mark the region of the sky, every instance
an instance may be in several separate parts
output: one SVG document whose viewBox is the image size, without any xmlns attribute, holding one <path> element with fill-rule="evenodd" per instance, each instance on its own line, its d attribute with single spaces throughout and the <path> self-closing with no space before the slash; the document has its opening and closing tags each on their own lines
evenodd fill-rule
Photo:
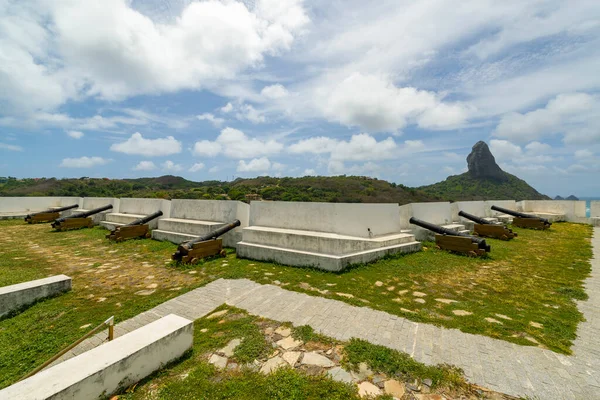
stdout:
<svg viewBox="0 0 600 400">
<path fill-rule="evenodd" d="M 173 174 L 197 181 L 259 176 L 365 175 L 411 186 L 427 185 L 466 171 L 466 157 L 477 140 L 487 141 L 500 166 L 548 195 L 600 196 L 600 2 L 596 0 L 379 0 L 375 3 L 355 0 L 85 0 L 0 0 L 0 176 L 31 177 L 83 177 L 135 178 Z"/>
</svg>

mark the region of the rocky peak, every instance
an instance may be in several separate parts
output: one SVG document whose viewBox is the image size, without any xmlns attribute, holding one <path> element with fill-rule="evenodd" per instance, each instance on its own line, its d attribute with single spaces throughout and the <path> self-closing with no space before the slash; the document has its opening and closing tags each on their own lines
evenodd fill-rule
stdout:
<svg viewBox="0 0 600 400">
<path fill-rule="evenodd" d="M 497 164 L 487 144 L 482 141 L 478 141 L 473 147 L 471 153 L 467 156 L 468 170 L 470 175 L 475 178 L 490 178 L 498 180 L 502 180 L 506 179 L 505 174 Z"/>
</svg>

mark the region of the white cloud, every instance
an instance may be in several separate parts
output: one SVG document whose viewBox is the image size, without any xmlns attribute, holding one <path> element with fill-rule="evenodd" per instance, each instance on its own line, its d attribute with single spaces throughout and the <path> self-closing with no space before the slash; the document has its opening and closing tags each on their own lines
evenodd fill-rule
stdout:
<svg viewBox="0 0 600 400">
<path fill-rule="evenodd" d="M 220 111 L 224 113 L 228 113 L 232 111 L 234 107 L 233 106 L 231 102 L 228 102 L 226 105 L 221 108 L 220 107 Z"/>
<path fill-rule="evenodd" d="M 211 167 L 208 171 L 210 173 L 215 173 L 219 171 L 220 169 L 220 167 L 216 166 Z"/>
<path fill-rule="evenodd" d="M 84 135 L 84 133 L 80 131 L 69 131 L 68 130 L 67 135 L 71 137 L 71 138 L 78 139 L 82 138 Z"/>
<path fill-rule="evenodd" d="M 522 148 L 506 140 L 498 140 L 494 139 L 490 141 L 490 149 L 497 161 L 512 160 L 518 158 L 522 156 Z"/>
<path fill-rule="evenodd" d="M 253 159 L 247 163 L 243 160 L 238 161 L 237 172 L 265 172 L 271 170 L 271 163 L 269 159 L 265 157 L 260 157 L 262 158 L 257 158 Z"/>
<path fill-rule="evenodd" d="M 133 169 L 133 170 L 140 171 L 149 171 L 154 170 L 157 168 L 155 164 L 151 161 L 140 161 Z"/>
<path fill-rule="evenodd" d="M 196 163 L 191 167 L 189 168 L 189 172 L 196 172 L 201 170 L 206 166 L 202 163 Z"/>
<path fill-rule="evenodd" d="M 193 151 L 193 154 L 199 156 L 206 156 L 213 157 L 222 154 L 230 158 L 234 158 L 238 159 L 263 156 L 280 153 L 284 145 L 272 139 L 263 140 L 256 138 L 250 138 L 243 132 L 234 128 L 226 127 L 221 132 L 214 142 L 203 140 L 195 143 Z"/>
<path fill-rule="evenodd" d="M 180 153 L 182 148 L 181 142 L 177 141 L 172 135 L 165 138 L 151 139 L 146 139 L 139 133 L 134 133 L 127 141 L 111 145 L 110 150 L 132 155 L 157 156 L 162 156 Z"/>
<path fill-rule="evenodd" d="M 466 106 L 456 103 L 442 103 L 441 99 L 435 93 L 421 90 L 411 87 L 397 87 L 387 78 L 371 74 L 353 73 L 331 89 L 324 88 L 318 89 L 321 93 L 317 98 L 323 99 L 321 106 L 325 117 L 332 121 L 338 122 L 347 126 L 358 126 L 366 130 L 374 132 L 385 131 L 394 132 L 403 128 L 409 123 L 415 123 L 425 129 L 447 129 L 456 127 L 465 122 L 469 111 Z"/>
<path fill-rule="evenodd" d="M 183 167 L 180 165 L 173 162 L 169 160 L 168 160 L 161 164 L 163 170 L 166 171 L 173 172 L 177 172 L 183 170 Z"/>
<path fill-rule="evenodd" d="M 331 160 L 328 165 L 328 172 L 333 175 L 338 175 L 342 174 L 349 175 L 368 175 L 366 176 L 377 175 L 382 170 L 381 166 L 375 163 L 369 161 L 363 164 L 355 164 L 348 167 L 344 162 L 337 160 Z"/>
<path fill-rule="evenodd" d="M 268 99 L 274 100 L 283 98 L 289 95 L 289 93 L 283 85 L 279 84 L 274 85 L 266 86 L 260 91 L 262 96 Z"/>
<path fill-rule="evenodd" d="M 581 124 L 581 117 L 586 115 L 597 106 L 597 100 L 592 96 L 585 93 L 574 93 L 570 94 L 562 94 L 549 101 L 546 106 L 524 114 L 518 113 L 510 113 L 503 116 L 494 133 L 495 136 L 508 139 L 517 142 L 525 142 L 554 135 L 554 134 L 567 132 L 571 129 Z"/>
<path fill-rule="evenodd" d="M 91 168 L 97 166 L 105 165 L 111 161 L 113 161 L 109 159 L 105 159 L 101 157 L 90 157 L 85 156 L 78 158 L 64 158 L 59 166 L 67 168 Z"/>
<path fill-rule="evenodd" d="M 576 159 L 589 159 L 593 157 L 594 155 L 595 154 L 591 151 L 587 149 L 581 149 L 583 150 L 579 150 L 575 151 L 574 155 Z"/>
<path fill-rule="evenodd" d="M 254 124 L 257 124 L 266 122 L 266 117 L 259 111 L 255 109 L 252 105 L 246 104 L 241 104 L 237 109 L 236 118 L 241 121 L 248 121 Z"/>
<path fill-rule="evenodd" d="M 17 145 L 13 145 L 2 143 L 0 141 L 0 149 L 3 149 L 11 151 L 23 151 L 23 149 L 22 147 Z"/>
<path fill-rule="evenodd" d="M 535 141 L 526 145 L 525 148 L 529 154 L 541 154 L 549 152 L 551 150 L 551 146 L 545 143 L 541 143 L 537 141 Z"/>
<path fill-rule="evenodd" d="M 216 117 L 213 114 L 209 113 L 204 113 L 195 117 L 199 120 L 204 120 L 208 121 L 216 127 L 220 127 L 226 121 L 222 118 Z"/>
<path fill-rule="evenodd" d="M 313 169 L 306 169 L 303 171 L 303 175 L 306 176 L 314 176 L 316 173 L 317 172 Z"/>
<path fill-rule="evenodd" d="M 271 168 L 275 171 L 281 171 L 285 170 L 286 166 L 287 165 L 277 162 L 273 162 L 271 166 Z"/>
</svg>

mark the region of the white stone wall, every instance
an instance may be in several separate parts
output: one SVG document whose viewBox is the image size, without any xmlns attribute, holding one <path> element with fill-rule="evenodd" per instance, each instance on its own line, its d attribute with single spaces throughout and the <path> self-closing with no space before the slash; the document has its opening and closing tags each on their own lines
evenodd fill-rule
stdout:
<svg viewBox="0 0 600 400">
<path fill-rule="evenodd" d="M 495 217 L 503 213 L 491 210 L 491 206 L 494 205 L 507 209 L 511 210 L 516 211 L 518 210 L 516 200 L 488 200 L 484 202 L 484 209 L 486 213 L 485 217 Z"/>
<path fill-rule="evenodd" d="M 183 200 L 175 199 L 171 201 L 171 207 L 170 218 L 188 219 L 206 221 L 214 221 L 230 223 L 236 219 L 240 219 L 241 227 L 248 226 L 249 220 L 249 205 L 245 203 L 237 201 L 219 200 Z"/>
<path fill-rule="evenodd" d="M 600 201 L 591 201 L 590 204 L 590 216 L 593 217 L 600 217 Z"/>
<path fill-rule="evenodd" d="M 91 210 L 97 208 L 102 207 L 109 204 L 113 205 L 113 208 L 106 212 L 119 212 L 119 198 L 91 197 L 84 197 L 81 208 L 87 210 Z"/>
<path fill-rule="evenodd" d="M 586 218 L 586 208 L 585 201 L 557 200 L 524 200 L 518 203 L 522 212 L 543 212 L 557 214 L 565 214 L 567 221 L 574 221 L 578 218 Z"/>
<path fill-rule="evenodd" d="M 396 233 L 401 230 L 398 215 L 398 204 L 373 204 L 298 202 L 280 202 L 256 201 L 251 203 L 250 210 L 250 226 L 258 226 L 327 232 L 359 237 L 368 237 Z"/>
<path fill-rule="evenodd" d="M 72 285 L 71 278 L 65 275 L 58 275 L 50 277 L 8 286 L 0 287 L 0 318 L 14 311 L 18 310 L 35 302 L 41 299 L 57 295 L 57 294 L 71 290 Z"/>
<path fill-rule="evenodd" d="M 454 221 L 457 221 L 471 223 L 473 222 L 458 215 L 459 210 L 481 218 L 487 216 L 486 209 L 484 201 L 460 201 L 458 202 L 452 203 L 452 216 Z"/>
<path fill-rule="evenodd" d="M 409 223 L 410 216 L 424 221 L 439 225 L 445 225 L 453 222 L 452 209 L 450 202 L 431 202 L 429 203 L 413 203 L 401 206 L 400 207 L 400 220 L 402 229 L 414 229 L 414 226 Z"/>
<path fill-rule="evenodd" d="M 161 199 L 139 198 L 121 198 L 119 202 L 119 213 L 133 214 L 144 215 L 148 215 L 160 210 L 163 214 L 162 218 L 170 217 L 171 201 Z"/>
<path fill-rule="evenodd" d="M 42 211 L 54 207 L 66 206 L 70 205 L 77 204 L 81 207 L 82 202 L 82 198 L 78 197 L 49 197 L 0 197 L 0 213 L 23 212 L 33 212 Z"/>
</svg>

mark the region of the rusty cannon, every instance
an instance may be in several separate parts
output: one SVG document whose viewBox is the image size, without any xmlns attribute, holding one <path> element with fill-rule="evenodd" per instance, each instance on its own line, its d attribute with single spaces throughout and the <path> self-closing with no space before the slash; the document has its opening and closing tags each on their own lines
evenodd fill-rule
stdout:
<svg viewBox="0 0 600 400">
<path fill-rule="evenodd" d="M 236 220 L 231 223 L 227 224 L 216 230 L 192 240 L 180 244 L 175 252 L 172 256 L 173 260 L 184 263 L 194 263 L 203 258 L 218 255 L 225 256 L 225 252 L 222 245 L 222 239 L 217 238 L 237 227 L 241 224 L 239 220 Z"/>
<path fill-rule="evenodd" d="M 431 231 L 437 234 L 435 236 L 436 245 L 441 249 L 466 254 L 472 256 L 481 256 L 491 251 L 491 247 L 486 243 L 485 239 L 478 237 L 450 230 L 434 224 L 423 221 L 413 217 L 411 217 L 409 221 L 410 223 Z"/>
<path fill-rule="evenodd" d="M 35 223 L 50 222 L 60 218 L 60 212 L 77 208 L 80 206 L 77 204 L 67 206 L 49 209 L 47 210 L 35 213 L 29 214 L 24 218 L 25 222 L 30 224 Z"/>
<path fill-rule="evenodd" d="M 110 204 L 108 205 L 91 210 L 83 212 L 78 213 L 71 216 L 57 219 L 51 224 L 55 230 L 60 231 L 75 229 L 85 228 L 93 226 L 93 221 L 90 216 L 113 208 L 113 205 Z"/>
<path fill-rule="evenodd" d="M 462 217 L 470 220 L 476 223 L 474 226 L 473 233 L 478 236 L 482 237 L 486 237 L 498 239 L 503 240 L 509 240 L 513 238 L 518 235 L 510 229 L 501 224 L 493 223 L 482 218 L 473 215 L 463 211 L 459 211 L 458 215 Z"/>
<path fill-rule="evenodd" d="M 552 224 L 548 219 L 538 217 L 534 215 L 526 214 L 493 205 L 491 207 L 492 210 L 504 213 L 513 216 L 513 220 L 512 225 L 522 228 L 534 229 L 543 230 L 550 228 Z"/>
<path fill-rule="evenodd" d="M 137 219 L 134 221 L 125 225 L 117 227 L 105 237 L 111 240 L 118 242 L 133 238 L 142 238 L 140 237 L 148 238 L 150 237 L 149 226 L 147 223 L 163 215 L 162 211 L 158 211 L 154 213 L 142 218 Z"/>
</svg>

